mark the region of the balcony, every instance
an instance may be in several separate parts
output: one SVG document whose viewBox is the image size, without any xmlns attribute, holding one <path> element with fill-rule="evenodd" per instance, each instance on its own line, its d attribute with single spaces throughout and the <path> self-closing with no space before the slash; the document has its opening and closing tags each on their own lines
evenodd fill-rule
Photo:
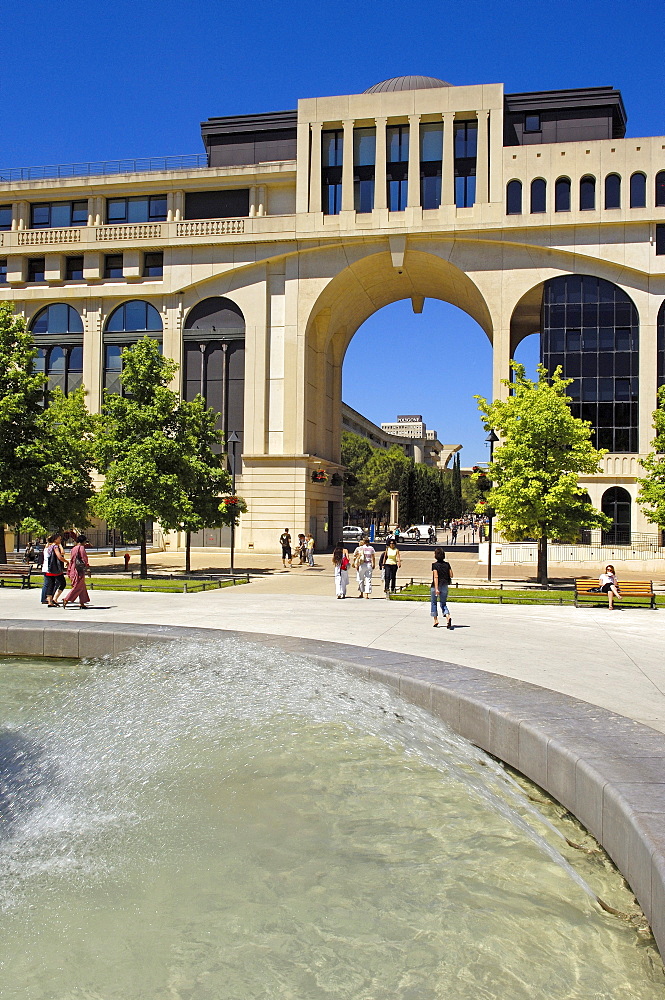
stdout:
<svg viewBox="0 0 665 1000">
<path fill-rule="evenodd" d="M 171 156 L 99 161 L 17 168 L 0 168 L 0 182 L 11 182 L 71 178 L 80 178 L 107 175 L 156 171 L 169 171 L 188 170 L 208 167 L 207 155 L 203 154 L 185 154 Z"/>
</svg>

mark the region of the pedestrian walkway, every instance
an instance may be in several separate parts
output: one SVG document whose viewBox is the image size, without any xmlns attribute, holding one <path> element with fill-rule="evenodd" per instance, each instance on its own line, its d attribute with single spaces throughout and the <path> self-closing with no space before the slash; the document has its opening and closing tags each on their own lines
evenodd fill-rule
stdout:
<svg viewBox="0 0 665 1000">
<path fill-rule="evenodd" d="M 158 624 L 238 630 L 333 641 L 438 659 L 521 679 L 598 705 L 665 732 L 665 612 L 637 609 L 610 612 L 606 609 L 496 605 L 451 604 L 455 629 L 432 629 L 428 602 L 390 602 L 375 594 L 371 600 L 334 600 L 331 578 L 320 577 L 326 594 L 298 593 L 293 587 L 299 582 L 288 574 L 264 578 L 247 586 L 194 594 L 159 594 L 91 591 L 93 606 L 85 612 L 77 608 L 48 610 L 39 603 L 39 591 L 0 590 L 0 617 L 10 619 Z M 316 574 L 312 570 L 302 572 L 311 578 Z"/>
</svg>

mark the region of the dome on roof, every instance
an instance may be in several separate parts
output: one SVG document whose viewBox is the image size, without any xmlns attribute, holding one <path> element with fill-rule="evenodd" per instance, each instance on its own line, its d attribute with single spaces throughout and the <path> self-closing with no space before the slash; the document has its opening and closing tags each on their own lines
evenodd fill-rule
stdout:
<svg viewBox="0 0 665 1000">
<path fill-rule="evenodd" d="M 437 78 L 426 76 L 403 76 L 382 81 L 367 89 L 364 93 L 376 93 L 415 90 L 448 87 L 452 85 Z"/>
</svg>

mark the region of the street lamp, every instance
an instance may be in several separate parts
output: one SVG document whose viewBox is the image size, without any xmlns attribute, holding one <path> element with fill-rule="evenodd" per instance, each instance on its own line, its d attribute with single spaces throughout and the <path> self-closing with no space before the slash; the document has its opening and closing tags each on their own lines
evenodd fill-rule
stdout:
<svg viewBox="0 0 665 1000">
<path fill-rule="evenodd" d="M 231 431 L 228 436 L 227 440 L 227 444 L 231 445 L 231 464 L 232 486 L 232 494 L 235 498 L 236 490 L 236 446 L 240 441 L 240 437 L 236 431 Z M 234 574 L 234 558 L 235 536 L 235 511 L 231 524 L 230 561 L 230 565 L 231 573 Z"/>
<path fill-rule="evenodd" d="M 491 582 L 492 576 L 492 524 L 494 513 L 493 508 L 490 506 L 488 514 L 489 519 L 488 530 L 488 582 Z M 500 440 L 498 436 L 492 428 L 485 440 L 489 443 L 490 449 L 490 465 L 493 457 L 494 444 Z"/>
</svg>

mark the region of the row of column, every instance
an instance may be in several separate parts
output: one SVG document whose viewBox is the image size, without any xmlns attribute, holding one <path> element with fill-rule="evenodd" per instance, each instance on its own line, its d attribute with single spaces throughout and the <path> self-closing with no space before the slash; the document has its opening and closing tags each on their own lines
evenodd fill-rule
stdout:
<svg viewBox="0 0 665 1000">
<path fill-rule="evenodd" d="M 489 110 L 479 110 L 477 114 L 478 129 L 476 163 L 476 202 L 483 203 L 489 201 Z M 441 205 L 455 205 L 454 112 L 443 112 L 442 117 L 443 137 L 442 188 Z M 409 137 L 407 208 L 420 207 L 420 132 L 421 114 L 408 115 Z M 387 209 L 387 117 L 376 117 L 375 122 L 376 138 L 374 209 Z M 322 161 L 321 157 L 323 122 L 311 123 L 310 167 L 309 172 L 309 211 L 321 211 L 322 197 Z M 354 211 L 354 181 L 353 134 L 356 120 L 347 120 L 342 123 L 343 132 L 342 183 L 342 211 Z"/>
</svg>

